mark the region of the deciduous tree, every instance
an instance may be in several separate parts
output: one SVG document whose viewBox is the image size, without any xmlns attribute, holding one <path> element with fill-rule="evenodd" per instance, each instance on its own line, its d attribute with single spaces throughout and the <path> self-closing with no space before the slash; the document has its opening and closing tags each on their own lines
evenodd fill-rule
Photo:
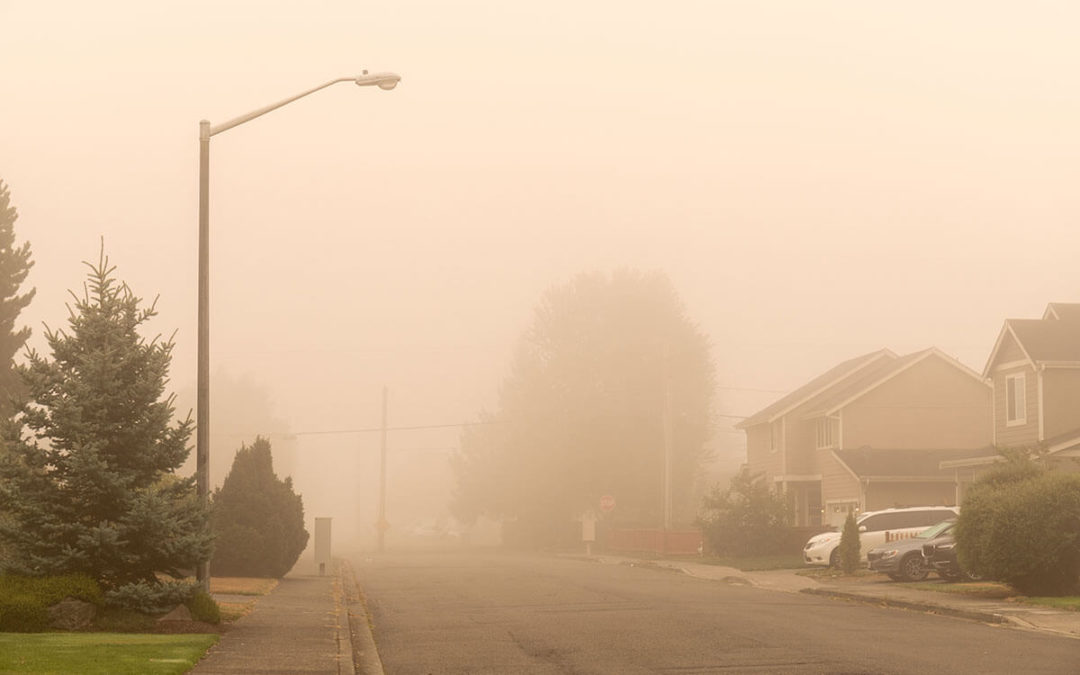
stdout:
<svg viewBox="0 0 1080 675">
<path fill-rule="evenodd" d="M 501 386 L 498 409 L 463 433 L 460 452 L 453 458 L 458 484 L 453 508 L 456 516 L 467 521 L 480 514 L 517 519 L 519 525 L 539 533 L 548 532 L 595 505 L 603 494 L 616 495 L 618 521 L 652 527 L 662 523 L 665 463 L 665 423 L 670 424 L 670 484 L 675 520 L 687 523 L 694 517 L 699 496 L 698 483 L 710 433 L 714 371 L 705 334 L 691 321 L 670 282 L 662 275 L 624 271 L 613 274 L 584 274 L 565 285 L 548 290 L 535 311 L 533 322 L 520 341 L 510 372 Z"/>
</svg>

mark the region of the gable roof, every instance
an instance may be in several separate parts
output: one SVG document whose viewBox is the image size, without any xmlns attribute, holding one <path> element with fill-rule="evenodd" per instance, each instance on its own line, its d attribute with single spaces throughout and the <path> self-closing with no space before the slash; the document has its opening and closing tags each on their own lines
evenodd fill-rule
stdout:
<svg viewBox="0 0 1080 675">
<path fill-rule="evenodd" d="M 1044 319 L 1069 320 L 1080 320 L 1080 303 L 1049 303 L 1042 318 Z"/>
<path fill-rule="evenodd" d="M 1011 336 L 1023 352 L 1032 367 L 1037 367 L 1040 363 L 1061 362 L 1073 362 L 1080 363 L 1080 304 L 1058 303 L 1050 303 L 1042 319 L 1007 319 L 1004 324 L 984 369 L 983 377 L 988 377 L 1006 337 Z"/>
<path fill-rule="evenodd" d="M 852 381 L 847 385 L 838 388 L 824 396 L 817 402 L 816 411 L 808 416 L 831 415 L 909 369 L 930 358 L 936 358 L 956 368 L 986 387 L 990 386 L 980 375 L 957 360 L 934 347 L 930 347 L 921 351 L 899 357 L 880 370 L 867 372 L 867 376 Z"/>
<path fill-rule="evenodd" d="M 736 429 L 745 429 L 758 424 L 771 422 L 798 406 L 806 402 L 859 371 L 880 361 L 890 361 L 898 358 L 890 349 L 881 349 L 845 361 L 825 372 L 761 410 L 736 425 Z"/>
</svg>

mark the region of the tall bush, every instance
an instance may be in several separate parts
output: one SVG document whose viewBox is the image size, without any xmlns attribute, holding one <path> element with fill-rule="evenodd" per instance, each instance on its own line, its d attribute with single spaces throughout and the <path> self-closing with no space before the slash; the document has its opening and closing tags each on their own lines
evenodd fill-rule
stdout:
<svg viewBox="0 0 1080 675">
<path fill-rule="evenodd" d="M 744 468 L 740 473 L 733 477 L 728 488 L 723 490 L 717 486 L 705 497 L 702 510 L 696 522 L 702 528 L 705 544 L 710 552 L 720 555 L 747 556 L 780 553 L 787 539 L 786 535 L 790 518 L 790 510 L 784 493 L 772 489 L 762 480 Z"/>
<path fill-rule="evenodd" d="M 1020 468 L 1014 465 L 994 471 L 991 478 L 978 481 L 972 487 L 960 513 L 956 530 L 957 547 L 960 563 L 966 569 L 987 578 L 1003 581 L 1024 593 L 1036 595 L 1060 595 L 1080 592 L 1080 475 L 1052 473 Z"/>
<path fill-rule="evenodd" d="M 294 492 L 290 477 L 280 480 L 273 472 L 271 446 L 266 439 L 258 437 L 250 447 L 244 446 L 237 452 L 231 469 L 220 488 L 213 495 L 213 526 L 217 536 L 215 553 L 211 563 L 211 574 L 223 576 L 247 576 L 279 578 L 290 570 L 306 547 L 309 535 L 305 528 L 302 498 Z"/>
</svg>

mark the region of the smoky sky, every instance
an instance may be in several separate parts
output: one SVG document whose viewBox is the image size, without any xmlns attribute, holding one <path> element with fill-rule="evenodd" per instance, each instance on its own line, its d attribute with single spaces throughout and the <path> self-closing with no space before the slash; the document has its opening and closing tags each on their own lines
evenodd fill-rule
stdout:
<svg viewBox="0 0 1080 675">
<path fill-rule="evenodd" d="M 211 142 L 211 366 L 265 387 L 273 414 L 294 432 L 371 427 L 379 423 L 381 386 L 392 388 L 392 421 L 402 425 L 461 422 L 494 405 L 516 341 L 544 290 L 586 271 L 632 268 L 665 272 L 712 343 L 718 373 L 717 412 L 745 416 L 842 359 L 886 346 L 900 353 L 935 346 L 981 371 L 1004 317 L 1038 317 L 1048 301 L 1077 301 L 1076 234 L 1080 54 L 1072 30 L 1080 17 L 1074 3 L 677 2 L 389 2 L 40 2 L 1 0 L 0 171 L 20 212 L 16 236 L 32 243 L 37 298 L 22 316 L 40 348 L 43 322 L 62 327 L 68 289 L 77 289 L 102 237 L 120 276 L 148 300 L 160 295 L 154 329 L 176 338 L 172 389 L 190 389 L 195 378 L 197 121 L 220 122 L 337 77 L 368 69 L 402 74 L 394 92 L 340 84 L 220 135 Z M 457 444 L 456 430 L 395 439 L 423 464 Z M 300 455 L 320 458 L 322 443 L 362 455 L 376 438 L 327 436 L 297 443 Z M 737 450 L 743 441 L 721 420 L 717 443 Z"/>
</svg>

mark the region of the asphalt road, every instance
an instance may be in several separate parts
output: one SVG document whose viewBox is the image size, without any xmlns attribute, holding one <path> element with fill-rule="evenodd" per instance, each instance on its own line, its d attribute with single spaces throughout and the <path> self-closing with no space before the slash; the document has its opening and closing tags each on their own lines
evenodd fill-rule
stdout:
<svg viewBox="0 0 1080 675">
<path fill-rule="evenodd" d="M 1080 641 L 964 620 L 703 580 L 647 566 L 612 565 L 557 557 L 495 553 L 433 553 L 387 554 L 355 560 L 356 574 L 366 596 L 379 653 L 387 674 L 438 673 L 829 673 L 1080 673 Z"/>
</svg>

